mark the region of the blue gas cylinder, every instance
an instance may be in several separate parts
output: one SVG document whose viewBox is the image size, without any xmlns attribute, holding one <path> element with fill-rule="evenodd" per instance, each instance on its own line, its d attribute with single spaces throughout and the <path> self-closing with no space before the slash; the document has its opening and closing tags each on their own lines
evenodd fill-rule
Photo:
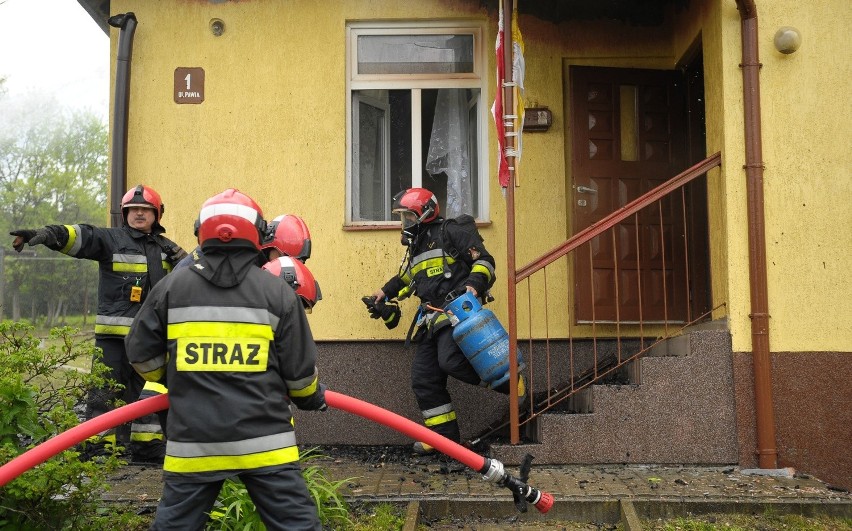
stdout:
<svg viewBox="0 0 852 531">
<path fill-rule="evenodd" d="M 509 379 L 509 335 L 492 311 L 483 308 L 479 300 L 472 293 L 468 292 L 444 306 L 453 326 L 453 337 L 481 379 L 492 388 L 499 386 Z M 521 350 L 517 348 L 518 371 L 524 368 Z"/>
</svg>

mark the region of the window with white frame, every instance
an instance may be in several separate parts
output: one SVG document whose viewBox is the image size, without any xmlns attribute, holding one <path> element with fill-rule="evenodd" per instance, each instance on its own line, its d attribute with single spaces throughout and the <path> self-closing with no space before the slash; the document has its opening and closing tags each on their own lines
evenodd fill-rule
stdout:
<svg viewBox="0 0 852 531">
<path fill-rule="evenodd" d="M 396 193 L 411 187 L 425 187 L 437 196 L 444 218 L 468 213 L 480 220 L 488 220 L 487 179 L 481 174 L 486 168 L 483 152 L 487 140 L 482 51 L 480 27 L 442 23 L 352 23 L 347 26 L 348 140 L 347 225 L 386 225 L 391 221 L 391 200 Z"/>
</svg>

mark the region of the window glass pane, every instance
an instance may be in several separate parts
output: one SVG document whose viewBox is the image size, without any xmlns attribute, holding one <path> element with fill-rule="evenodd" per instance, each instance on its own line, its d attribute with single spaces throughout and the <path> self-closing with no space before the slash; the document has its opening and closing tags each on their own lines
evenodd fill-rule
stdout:
<svg viewBox="0 0 852 531">
<path fill-rule="evenodd" d="M 477 218 L 479 217 L 479 181 L 478 177 L 479 173 L 478 152 L 478 120 L 479 90 L 467 90 L 470 99 L 468 115 L 469 122 L 468 141 L 468 147 L 470 162 L 470 178 L 471 204 L 472 210 L 468 213 Z"/>
<path fill-rule="evenodd" d="M 353 98 L 353 110 L 356 124 L 355 141 L 353 148 L 353 169 L 356 174 L 353 202 L 353 220 L 385 219 L 384 205 L 382 201 L 386 182 L 383 148 L 387 134 L 385 122 L 386 110 L 367 99 Z"/>
<path fill-rule="evenodd" d="M 390 190 L 386 201 L 389 206 L 392 198 L 398 192 L 412 187 L 412 134 L 411 111 L 412 101 L 411 90 L 389 90 L 391 121 L 390 152 Z"/>
<path fill-rule="evenodd" d="M 387 28 L 364 25 L 350 34 L 349 46 L 355 47 L 356 67 L 350 73 L 349 86 L 352 116 L 349 198 L 351 222 L 399 222 L 390 216 L 390 203 L 394 195 L 413 186 L 430 189 L 439 199 L 442 216 L 453 217 L 463 214 L 487 217 L 487 195 L 480 192 L 479 172 L 488 165 L 480 160 L 484 113 L 482 98 L 483 82 L 474 69 L 475 31 L 471 32 L 465 27 L 447 30 L 435 27 L 403 29 L 408 26 L 391 24 Z"/>
<path fill-rule="evenodd" d="M 427 35 L 358 35 L 357 42 L 358 64 L 358 74 L 430 74 L 473 73 L 473 35 L 449 35 L 445 34 Z"/>
<path fill-rule="evenodd" d="M 423 186 L 433 192 L 438 198 L 444 216 L 450 218 L 464 214 L 477 215 L 476 194 L 477 182 L 475 170 L 477 164 L 474 160 L 476 156 L 476 100 L 475 95 L 479 92 L 468 89 L 423 90 L 422 105 L 423 140 L 426 144 L 423 153 L 425 153 Z M 475 109 L 471 113 L 471 105 Z"/>
<path fill-rule="evenodd" d="M 356 129 L 353 133 L 353 170 L 354 176 L 352 200 L 352 221 L 390 221 L 391 198 L 398 192 L 411 187 L 411 90 L 364 90 L 353 92 L 353 123 Z"/>
</svg>

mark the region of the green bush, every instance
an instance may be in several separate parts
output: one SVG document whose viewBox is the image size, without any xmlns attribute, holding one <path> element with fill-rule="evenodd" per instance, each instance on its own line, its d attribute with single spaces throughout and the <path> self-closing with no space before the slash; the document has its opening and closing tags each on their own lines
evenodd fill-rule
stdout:
<svg viewBox="0 0 852 531">
<path fill-rule="evenodd" d="M 71 362 L 82 357 L 91 358 L 99 353 L 90 341 L 75 339 L 76 330 L 66 327 L 51 330 L 49 338 L 43 340 L 34 336 L 32 326 L 5 321 L 0 324 L 0 462 L 5 463 L 43 442 L 77 425 L 79 420 L 74 408 L 83 401 L 89 389 L 105 384 L 106 367 L 96 360 L 91 372 L 67 369 Z M 140 519 L 115 507 L 103 507 L 100 496 L 108 487 L 105 479 L 123 463 L 114 454 L 99 461 L 81 462 L 77 451 L 68 449 L 26 472 L 0 489 L 0 528 L 28 530 L 84 529 L 88 530 L 115 529 L 115 522 L 121 521 L 123 529 L 140 528 Z"/>
<path fill-rule="evenodd" d="M 321 523 L 334 529 L 345 529 L 352 526 L 349 516 L 349 507 L 339 491 L 341 486 L 354 478 L 335 481 L 329 479 L 325 470 L 318 465 L 310 464 L 305 467 L 306 463 L 323 456 L 314 448 L 306 451 L 301 456 L 302 474 L 316 506 Z M 265 527 L 244 485 L 237 479 L 227 479 L 224 484 L 214 508 L 210 514 L 211 521 L 208 525 L 208 530 L 235 531 L 265 531 Z"/>
</svg>

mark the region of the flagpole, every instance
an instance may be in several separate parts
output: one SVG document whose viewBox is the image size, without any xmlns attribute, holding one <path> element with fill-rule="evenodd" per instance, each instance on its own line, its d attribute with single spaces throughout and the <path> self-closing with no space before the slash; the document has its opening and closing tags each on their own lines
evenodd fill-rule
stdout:
<svg viewBox="0 0 852 531">
<path fill-rule="evenodd" d="M 506 114 L 514 114 L 514 108 L 512 38 L 513 0 L 502 0 L 503 22 L 502 41 L 504 73 L 504 79 L 498 90 L 502 90 L 503 98 L 502 117 L 505 130 L 504 137 L 504 151 L 509 171 L 509 180 L 506 191 L 508 298 L 509 369 L 510 375 L 509 381 L 510 387 L 509 399 L 510 407 L 510 444 L 515 445 L 520 442 L 519 431 L 519 418 L 517 388 L 518 380 L 517 351 L 517 315 L 516 282 L 515 229 L 515 206 L 514 199 L 515 177 L 515 157 L 516 139 L 515 124 L 522 122 L 507 118 Z"/>
</svg>

